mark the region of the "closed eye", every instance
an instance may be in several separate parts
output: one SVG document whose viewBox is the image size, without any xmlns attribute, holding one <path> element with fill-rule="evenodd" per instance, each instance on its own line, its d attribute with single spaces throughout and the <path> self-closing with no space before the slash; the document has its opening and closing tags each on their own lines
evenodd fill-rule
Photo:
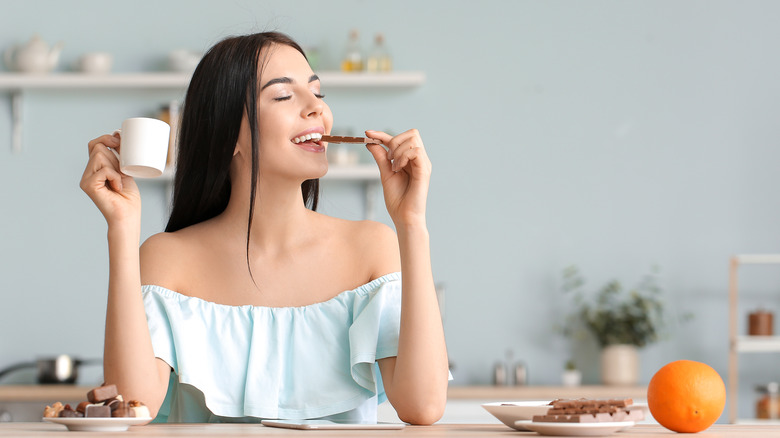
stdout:
<svg viewBox="0 0 780 438">
<path fill-rule="evenodd" d="M 279 97 L 273 99 L 276 101 L 285 101 L 291 99 L 292 96 L 283 96 L 285 97 Z"/>
</svg>

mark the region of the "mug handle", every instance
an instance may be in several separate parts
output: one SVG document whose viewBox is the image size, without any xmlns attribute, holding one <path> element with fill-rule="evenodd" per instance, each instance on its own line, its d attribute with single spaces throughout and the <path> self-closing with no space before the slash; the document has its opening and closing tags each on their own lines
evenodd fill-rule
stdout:
<svg viewBox="0 0 780 438">
<path fill-rule="evenodd" d="M 113 131 L 112 136 L 119 136 L 121 142 L 121 129 L 115 129 L 117 130 Z M 119 161 L 120 159 L 121 161 L 119 153 L 114 149 L 112 148 L 108 148 L 116 157 Z"/>
</svg>

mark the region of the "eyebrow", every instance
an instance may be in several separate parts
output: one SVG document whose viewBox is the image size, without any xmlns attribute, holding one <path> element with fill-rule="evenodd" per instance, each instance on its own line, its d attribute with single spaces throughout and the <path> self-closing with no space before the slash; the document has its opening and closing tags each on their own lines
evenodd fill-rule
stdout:
<svg viewBox="0 0 780 438">
<path fill-rule="evenodd" d="M 281 78 L 270 79 L 266 84 L 261 87 L 261 91 L 268 87 L 272 85 L 281 83 L 286 84 L 290 84 L 294 81 L 288 77 L 279 77 Z M 316 81 L 321 79 L 315 74 L 309 77 L 308 83 Z"/>
</svg>

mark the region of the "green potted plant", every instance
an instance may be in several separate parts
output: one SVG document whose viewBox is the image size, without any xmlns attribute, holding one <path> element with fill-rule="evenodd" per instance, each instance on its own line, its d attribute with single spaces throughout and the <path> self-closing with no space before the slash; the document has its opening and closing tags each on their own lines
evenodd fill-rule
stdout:
<svg viewBox="0 0 780 438">
<path fill-rule="evenodd" d="M 566 362 L 564 370 L 561 377 L 562 385 L 570 387 L 577 386 L 581 385 L 582 374 L 577 368 L 576 363 L 571 359 Z"/>
<path fill-rule="evenodd" d="M 638 381 L 639 368 L 638 349 L 659 340 L 661 328 L 663 324 L 664 306 L 661 296 L 662 291 L 657 282 L 657 269 L 654 269 L 636 288 L 626 291 L 618 280 L 609 281 L 594 293 L 586 293 L 584 279 L 577 268 L 573 266 L 565 269 L 563 273 L 563 292 L 571 295 L 575 309 L 567 318 L 563 331 L 565 335 L 582 339 L 587 332 L 594 337 L 601 348 L 601 372 L 603 384 L 612 385 L 635 385 Z"/>
</svg>

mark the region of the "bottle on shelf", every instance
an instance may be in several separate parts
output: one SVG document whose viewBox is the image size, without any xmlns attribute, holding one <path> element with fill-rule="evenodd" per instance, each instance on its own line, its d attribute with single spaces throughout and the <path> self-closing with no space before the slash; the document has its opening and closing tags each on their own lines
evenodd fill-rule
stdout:
<svg viewBox="0 0 780 438">
<path fill-rule="evenodd" d="M 350 33 L 347 43 L 344 56 L 341 65 L 341 70 L 345 72 L 358 72 L 364 70 L 364 57 L 360 46 L 359 37 L 359 33 L 357 29 L 353 29 Z"/>
<path fill-rule="evenodd" d="M 370 54 L 367 60 L 366 70 L 370 72 L 388 72 L 392 70 L 392 60 L 389 53 L 386 48 L 384 36 L 382 33 L 377 33 L 374 40 L 374 45 Z"/>
</svg>

